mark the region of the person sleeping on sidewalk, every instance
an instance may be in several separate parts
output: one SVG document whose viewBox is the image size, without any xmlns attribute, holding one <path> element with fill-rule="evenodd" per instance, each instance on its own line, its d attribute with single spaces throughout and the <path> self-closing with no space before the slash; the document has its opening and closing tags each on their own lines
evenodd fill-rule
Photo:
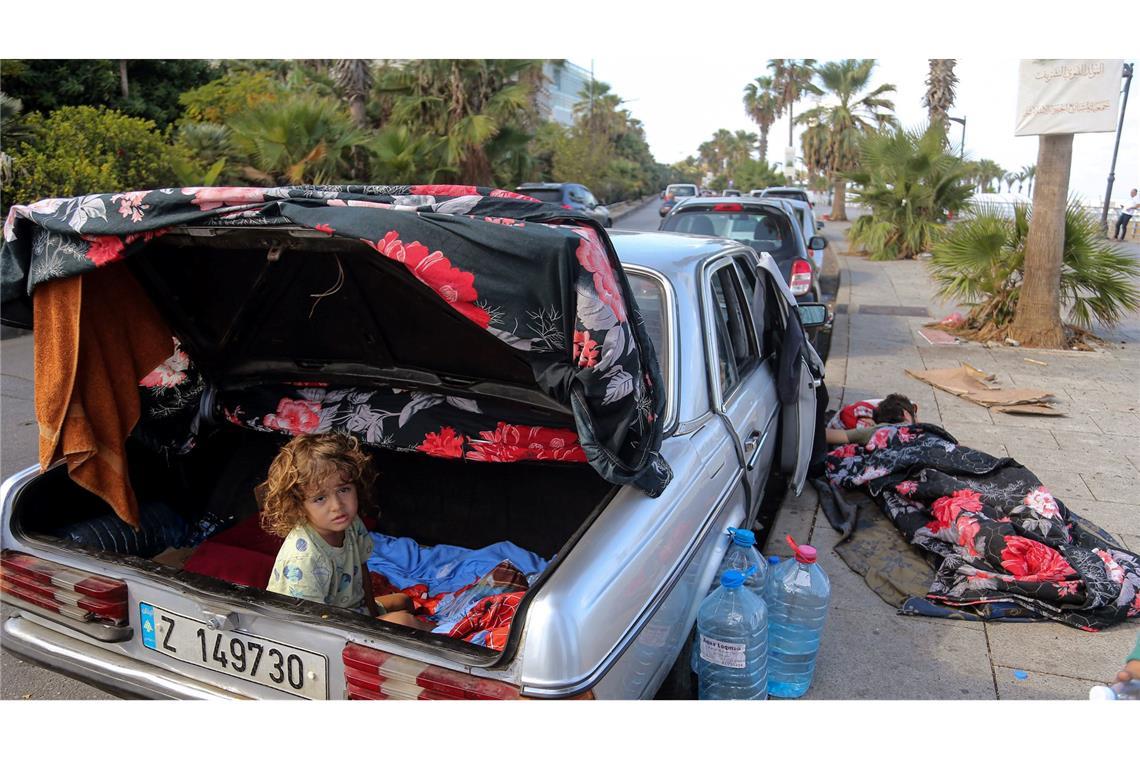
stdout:
<svg viewBox="0 0 1140 760">
<path fill-rule="evenodd" d="M 848 417 L 856 420 L 856 426 L 852 429 L 833 428 L 829 426 L 825 430 L 825 439 L 828 446 L 838 446 L 852 443 L 865 444 L 879 427 L 888 425 L 909 424 L 916 423 L 918 406 L 903 394 L 892 393 L 877 403 L 873 401 L 862 401 L 844 408 L 835 418 L 840 420 L 846 410 L 854 410 Z M 866 418 L 865 410 L 873 405 L 870 424 L 860 424 L 861 418 Z"/>
</svg>

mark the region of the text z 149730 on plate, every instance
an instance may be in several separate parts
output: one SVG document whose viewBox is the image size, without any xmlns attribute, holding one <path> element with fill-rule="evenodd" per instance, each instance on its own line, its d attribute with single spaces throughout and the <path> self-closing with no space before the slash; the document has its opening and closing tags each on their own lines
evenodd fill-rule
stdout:
<svg viewBox="0 0 1140 760">
<path fill-rule="evenodd" d="M 308 699 L 327 699 L 327 659 L 321 655 L 241 632 L 210 630 L 204 623 L 146 603 L 140 603 L 140 621 L 144 646 L 172 658 Z"/>
</svg>

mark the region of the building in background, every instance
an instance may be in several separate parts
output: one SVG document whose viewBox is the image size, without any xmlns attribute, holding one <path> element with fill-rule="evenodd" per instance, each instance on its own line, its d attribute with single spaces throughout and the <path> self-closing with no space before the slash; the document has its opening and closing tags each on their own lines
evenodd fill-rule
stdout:
<svg viewBox="0 0 1140 760">
<path fill-rule="evenodd" d="M 547 61 L 544 66 L 544 73 L 548 81 L 539 96 L 539 106 L 545 118 L 549 119 L 565 126 L 572 126 L 574 117 L 573 109 L 591 80 L 591 71 L 564 59 L 559 65 Z"/>
</svg>

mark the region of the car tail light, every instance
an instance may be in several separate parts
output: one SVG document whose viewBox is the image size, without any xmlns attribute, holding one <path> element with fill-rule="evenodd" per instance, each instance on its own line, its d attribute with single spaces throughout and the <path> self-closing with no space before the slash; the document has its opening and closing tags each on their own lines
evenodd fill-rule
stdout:
<svg viewBox="0 0 1140 760">
<path fill-rule="evenodd" d="M 95 621 L 122 626 L 127 624 L 127 585 L 123 582 L 73 569 L 63 565 L 16 552 L 5 551 L 0 556 L 0 591 L 3 595 L 15 598 L 79 621 Z"/>
<path fill-rule="evenodd" d="M 743 210 L 743 206 L 738 203 L 720 203 L 714 205 L 713 210 L 714 211 L 738 212 Z"/>
<path fill-rule="evenodd" d="M 812 279 L 812 273 L 810 264 L 805 259 L 798 259 L 793 262 L 791 273 L 790 290 L 795 295 L 802 295 L 807 293 L 811 289 Z"/>
<path fill-rule="evenodd" d="M 573 210 L 573 207 L 567 204 L 562 204 L 562 207 L 565 209 L 569 210 Z"/>
<path fill-rule="evenodd" d="M 520 699 L 520 692 L 517 687 L 496 680 L 477 677 L 409 659 L 349 642 L 343 650 L 342 656 L 348 698 L 355 700 L 413 699 L 418 700 L 497 700 Z"/>
</svg>

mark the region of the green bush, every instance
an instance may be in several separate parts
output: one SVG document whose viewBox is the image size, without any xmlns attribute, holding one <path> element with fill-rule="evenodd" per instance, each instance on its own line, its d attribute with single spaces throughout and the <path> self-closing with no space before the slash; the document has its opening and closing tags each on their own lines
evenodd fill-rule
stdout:
<svg viewBox="0 0 1140 760">
<path fill-rule="evenodd" d="M 177 185 L 176 176 L 172 168 L 176 161 L 187 158 L 181 150 L 171 145 L 153 123 L 100 107 L 79 106 L 59 108 L 46 117 L 36 113 L 28 116 L 24 125 L 30 133 L 28 137 L 11 148 L 13 168 L 11 180 L 3 186 L 5 210 L 9 205 L 28 203 L 46 197 L 62 197 Z"/>
<path fill-rule="evenodd" d="M 971 216 L 957 222 L 933 249 L 930 269 L 939 297 L 972 307 L 966 318 L 966 331 L 978 339 L 1001 338 L 1014 319 L 1022 281 L 1031 210 L 1023 205 L 1015 206 L 1013 217 L 985 204 Z M 1089 329 L 1095 321 L 1107 326 L 1116 325 L 1127 313 L 1140 309 L 1140 290 L 1134 281 L 1140 276 L 1140 263 L 1101 236 L 1099 222 L 1073 201 L 1066 211 L 1064 244 L 1060 287 L 1062 308 L 1068 310 L 1068 319 L 1081 329 Z"/>
<path fill-rule="evenodd" d="M 234 71 L 206 84 L 181 94 L 178 102 L 185 108 L 184 121 L 221 124 L 238 114 L 265 103 L 277 101 L 283 93 L 284 87 L 267 71 Z"/>
<path fill-rule="evenodd" d="M 937 241 L 949 212 L 958 212 L 965 208 L 973 192 L 967 165 L 945 149 L 945 131 L 937 122 L 922 132 L 897 129 L 870 133 L 861 139 L 860 169 L 842 176 L 861 187 L 851 193 L 851 200 L 869 207 L 869 213 L 855 220 L 849 233 L 851 243 L 869 252 L 874 260 L 909 258 L 929 249 Z"/>
</svg>

